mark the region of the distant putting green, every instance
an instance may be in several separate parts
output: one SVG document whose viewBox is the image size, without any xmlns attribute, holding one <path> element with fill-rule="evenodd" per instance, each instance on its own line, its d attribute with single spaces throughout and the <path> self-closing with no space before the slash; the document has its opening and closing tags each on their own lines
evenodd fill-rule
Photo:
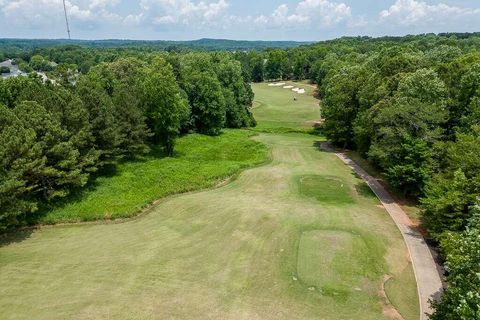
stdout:
<svg viewBox="0 0 480 320">
<path fill-rule="evenodd" d="M 356 319 L 360 320 L 389 319 L 391 304 L 408 320 L 418 319 L 418 301 L 413 273 L 402 238 L 391 219 L 373 195 L 365 190 L 363 181 L 354 175 L 335 155 L 320 151 L 316 147 L 319 137 L 300 133 L 280 134 L 262 133 L 252 139 L 269 147 L 272 162 L 246 170 L 230 183 L 220 188 L 176 196 L 160 203 L 147 215 L 125 223 L 50 227 L 21 234 L 4 242 L 0 249 L 0 307 L 2 319 L 279 319 Z M 295 130 L 303 125 L 300 116 L 290 124 L 284 121 L 291 105 L 278 110 L 281 125 Z M 256 90 L 257 99 L 273 104 L 262 92 Z M 298 108 L 305 109 L 317 103 L 312 99 Z M 268 126 L 274 126 L 276 113 L 272 113 Z M 384 280 L 388 274 L 392 278 L 384 286 Z M 383 286 L 391 302 L 383 297 Z M 254 110 L 256 114 L 262 110 L 261 106 Z"/>
<path fill-rule="evenodd" d="M 256 130 L 267 132 L 287 132 L 295 130 L 302 131 L 306 131 L 311 130 L 314 123 L 320 119 L 320 114 L 319 101 L 312 97 L 314 89 L 313 86 L 304 83 L 288 82 L 284 86 L 292 86 L 296 88 L 302 88 L 307 91 L 303 94 L 298 94 L 290 89 L 286 89 L 281 86 L 272 87 L 265 83 L 257 83 L 252 85 L 255 92 L 254 113 L 258 123 Z"/>
</svg>

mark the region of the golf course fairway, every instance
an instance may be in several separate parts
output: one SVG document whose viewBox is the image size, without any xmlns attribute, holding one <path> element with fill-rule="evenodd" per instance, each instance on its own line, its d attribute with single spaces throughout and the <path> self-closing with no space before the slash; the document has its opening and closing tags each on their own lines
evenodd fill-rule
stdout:
<svg viewBox="0 0 480 320">
<path fill-rule="evenodd" d="M 252 138 L 269 146 L 271 162 L 243 171 L 230 183 L 218 188 L 171 197 L 159 203 L 146 215 L 123 223 L 59 226 L 38 229 L 24 238 L 3 243 L 0 248 L 0 319 L 281 319 L 355 319 L 361 320 L 384 319 L 419 319 L 417 291 L 413 271 L 404 242 L 394 223 L 366 184 L 333 154 L 319 150 L 321 137 L 304 133 L 270 133 L 277 128 L 306 129 L 319 118 L 318 103 L 312 96 L 313 88 L 302 84 L 294 84 L 307 90 L 302 96 L 290 90 L 261 83 L 253 86 L 256 96 L 254 112 L 258 123 L 258 135 Z"/>
</svg>

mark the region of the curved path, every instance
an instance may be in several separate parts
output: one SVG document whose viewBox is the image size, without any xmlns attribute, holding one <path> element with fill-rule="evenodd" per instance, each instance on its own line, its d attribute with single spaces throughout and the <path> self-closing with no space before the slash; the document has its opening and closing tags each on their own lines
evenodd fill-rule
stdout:
<svg viewBox="0 0 480 320">
<path fill-rule="evenodd" d="M 326 151 L 334 153 L 357 174 L 366 182 L 379 199 L 401 232 L 404 238 L 410 254 L 415 274 L 420 302 L 420 309 L 421 319 L 428 319 L 428 315 L 432 311 L 430 307 L 429 300 L 434 299 L 438 299 L 443 289 L 441 278 L 437 266 L 430 249 L 423 237 L 415 228 L 411 220 L 380 183 L 352 160 L 345 154 L 334 150 L 329 143 L 322 143 L 322 148 Z"/>
</svg>

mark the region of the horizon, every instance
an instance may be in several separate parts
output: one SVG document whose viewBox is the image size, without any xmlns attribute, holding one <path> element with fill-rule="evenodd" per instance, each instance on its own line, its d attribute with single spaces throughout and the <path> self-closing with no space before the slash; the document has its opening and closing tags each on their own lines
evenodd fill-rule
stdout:
<svg viewBox="0 0 480 320">
<path fill-rule="evenodd" d="M 99 39 L 81 38 L 70 38 L 72 39 L 64 38 L 29 38 L 7 37 L 0 37 L 0 40 L 33 40 L 60 41 L 133 41 L 131 42 L 140 41 L 153 42 L 157 41 L 166 42 L 191 42 L 204 40 L 225 41 L 235 41 L 242 42 L 240 41 L 253 42 L 288 42 L 307 43 L 311 43 L 331 40 L 338 39 L 336 38 L 332 39 L 315 41 L 316 40 L 307 40 L 303 41 L 299 40 L 270 40 L 256 39 L 252 40 L 244 39 L 215 38 L 195 38 L 183 40 L 152 39 L 147 39 L 115 38 L 103 38 Z"/>
<path fill-rule="evenodd" d="M 480 2 L 472 0 L 366 0 L 361 2 L 353 0 L 286 0 L 280 1 L 268 0 L 260 2 L 233 0 L 141 0 L 137 1 L 115 0 L 67 0 L 66 6 L 72 37 L 76 40 L 194 41 L 200 39 L 216 39 L 242 41 L 281 41 L 316 42 L 335 39 L 346 36 L 351 37 L 363 36 L 376 37 L 445 32 L 454 33 L 474 32 L 480 29 Z M 8 39 L 68 39 L 62 2 L 57 0 L 28 1 L 24 0 L 0 0 L 0 23 L 1 37 Z"/>
<path fill-rule="evenodd" d="M 461 34 L 473 34 L 480 33 L 480 29 L 477 31 L 460 32 L 454 31 L 419 33 L 408 33 L 400 35 L 391 35 L 387 34 L 378 36 L 360 35 L 346 35 L 320 40 L 297 40 L 293 39 L 279 40 L 257 39 L 245 39 L 241 38 L 237 39 L 229 38 L 212 38 L 206 37 L 181 40 L 175 39 L 144 39 L 122 38 L 100 38 L 96 39 L 92 38 L 32 38 L 10 37 L 0 37 L 0 40 L 16 40 L 39 41 L 83 41 L 87 42 L 90 41 L 94 42 L 109 41 L 154 42 L 192 42 L 204 40 L 221 41 L 250 42 L 280 42 L 303 43 L 316 43 L 336 40 L 343 38 L 368 38 L 372 39 L 391 38 L 399 38 L 411 36 L 419 36 L 431 34 L 436 35 L 441 35 L 446 34 L 450 35 Z"/>
</svg>

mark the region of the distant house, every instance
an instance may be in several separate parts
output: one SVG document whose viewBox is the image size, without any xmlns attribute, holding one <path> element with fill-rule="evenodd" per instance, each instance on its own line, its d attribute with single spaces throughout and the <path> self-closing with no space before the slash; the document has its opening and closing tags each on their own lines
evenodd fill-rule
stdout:
<svg viewBox="0 0 480 320">
<path fill-rule="evenodd" d="M 18 68 L 18 66 L 13 64 L 11 59 L 0 62 L 0 67 L 2 67 L 2 66 L 7 68 L 11 71 L 9 73 L 5 73 L 1 74 L 1 77 L 4 78 L 14 77 L 26 75 L 26 73 L 25 73 Z"/>
</svg>

